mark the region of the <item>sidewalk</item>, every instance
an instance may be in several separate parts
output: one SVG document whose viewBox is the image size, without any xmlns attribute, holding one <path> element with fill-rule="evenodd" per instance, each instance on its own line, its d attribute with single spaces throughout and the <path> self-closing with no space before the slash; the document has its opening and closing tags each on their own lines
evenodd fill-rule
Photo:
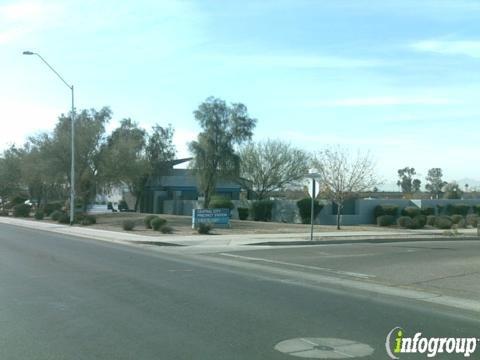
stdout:
<svg viewBox="0 0 480 360">
<path fill-rule="evenodd" d="M 252 245 L 294 245 L 377 242 L 444 240 L 460 239 L 465 240 L 480 240 L 475 229 L 459 229 L 459 235 L 454 237 L 446 235 L 444 230 L 431 229 L 425 230 L 409 230 L 403 229 L 396 231 L 389 230 L 367 231 L 329 232 L 314 233 L 314 242 L 310 241 L 310 233 L 272 234 L 219 235 L 190 235 L 186 236 L 174 235 L 160 235 L 156 237 L 139 235 L 126 232 L 122 232 L 94 229 L 86 227 L 56 224 L 33 220 L 29 220 L 7 217 L 0 217 L 0 223 L 8 224 L 68 235 L 119 243 L 160 245 L 169 246 L 229 246 Z"/>
</svg>

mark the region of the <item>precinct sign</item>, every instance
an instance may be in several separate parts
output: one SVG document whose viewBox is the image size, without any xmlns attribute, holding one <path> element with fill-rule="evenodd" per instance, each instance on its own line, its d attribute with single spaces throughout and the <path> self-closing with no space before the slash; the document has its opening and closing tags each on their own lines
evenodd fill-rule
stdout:
<svg viewBox="0 0 480 360">
<path fill-rule="evenodd" d="M 210 223 L 213 227 L 224 228 L 230 228 L 230 209 L 226 208 L 222 208 L 220 209 L 192 209 L 192 228 L 196 229 L 200 223 Z"/>
</svg>

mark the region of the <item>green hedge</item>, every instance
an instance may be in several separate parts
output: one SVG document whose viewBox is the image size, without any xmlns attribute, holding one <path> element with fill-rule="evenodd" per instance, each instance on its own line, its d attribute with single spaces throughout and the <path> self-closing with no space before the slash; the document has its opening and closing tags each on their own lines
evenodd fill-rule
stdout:
<svg viewBox="0 0 480 360">
<path fill-rule="evenodd" d="M 29 217 L 31 208 L 31 206 L 26 204 L 18 204 L 13 207 L 13 216 L 16 217 Z"/>
<path fill-rule="evenodd" d="M 54 211 L 50 214 L 50 218 L 54 221 L 58 221 L 61 215 L 65 213 L 64 212 L 60 210 L 56 210 Z"/>
<path fill-rule="evenodd" d="M 311 205 L 312 199 L 310 198 L 304 198 L 296 202 L 299 212 L 303 224 L 310 224 L 311 222 Z M 314 200 L 314 220 L 323 208 L 325 206 L 317 201 L 318 200 Z"/>
<path fill-rule="evenodd" d="M 427 216 L 435 215 L 435 208 L 433 207 L 424 207 L 426 208 L 421 208 L 421 214 Z"/>
<path fill-rule="evenodd" d="M 56 202 L 54 203 L 48 203 L 42 206 L 45 216 L 50 216 L 53 212 L 57 210 L 60 211 L 62 208 L 62 203 Z"/>
<path fill-rule="evenodd" d="M 418 215 L 414 217 L 413 218 L 409 216 L 402 216 L 398 218 L 397 223 L 400 227 L 404 228 L 413 229 L 420 229 L 424 227 L 427 221 L 427 219 L 425 215 Z"/>
<path fill-rule="evenodd" d="M 380 226 L 390 226 L 395 224 L 395 217 L 392 215 L 384 215 L 377 217 L 377 225 Z"/>
<path fill-rule="evenodd" d="M 409 228 L 412 226 L 413 222 L 412 218 L 408 216 L 402 216 L 397 219 L 397 225 L 400 227 L 405 228 Z"/>
<path fill-rule="evenodd" d="M 246 208 L 241 207 L 237 208 L 237 209 L 240 221 L 241 220 L 247 220 L 249 215 L 249 208 Z"/>
<path fill-rule="evenodd" d="M 38 220 L 43 220 L 44 218 L 44 211 L 41 209 L 37 209 L 34 215 L 35 219 Z"/>
<path fill-rule="evenodd" d="M 448 216 L 437 216 L 435 220 L 435 227 L 441 229 L 451 229 L 453 222 Z"/>
<path fill-rule="evenodd" d="M 390 215 L 395 217 L 398 215 L 398 211 L 399 207 L 395 205 L 377 205 L 374 209 L 374 213 L 375 219 L 380 216 L 386 215 Z"/>
<path fill-rule="evenodd" d="M 62 212 L 58 218 L 58 222 L 62 224 L 70 224 L 70 218 L 69 214 L 65 213 Z"/>
<path fill-rule="evenodd" d="M 453 204 L 447 204 L 446 207 L 446 213 L 449 215 L 461 215 L 466 216 L 468 213 L 471 207 L 470 205 L 462 204 L 455 205 Z"/>
<path fill-rule="evenodd" d="M 273 201 L 269 200 L 261 200 L 253 202 L 252 207 L 252 214 L 253 220 L 258 221 L 271 221 L 272 217 L 272 211 L 274 203 Z"/>
<path fill-rule="evenodd" d="M 463 216 L 461 215 L 455 214 L 450 217 L 453 223 L 454 224 L 458 224 L 463 220 L 465 220 Z"/>
<path fill-rule="evenodd" d="M 412 218 L 421 215 L 421 209 L 415 206 L 409 206 L 402 209 L 401 214 L 403 216 L 408 216 Z"/>
<path fill-rule="evenodd" d="M 427 220 L 426 224 L 430 226 L 435 226 L 435 222 L 436 216 L 434 215 L 429 215 L 427 216 Z"/>
<path fill-rule="evenodd" d="M 213 196 L 210 202 L 209 207 L 212 208 L 221 208 L 225 209 L 226 208 L 230 210 L 234 209 L 234 205 L 231 199 L 225 198 L 227 197 L 217 196 Z"/>
<path fill-rule="evenodd" d="M 472 208 L 474 213 L 480 216 L 480 205 L 473 205 Z"/>
</svg>

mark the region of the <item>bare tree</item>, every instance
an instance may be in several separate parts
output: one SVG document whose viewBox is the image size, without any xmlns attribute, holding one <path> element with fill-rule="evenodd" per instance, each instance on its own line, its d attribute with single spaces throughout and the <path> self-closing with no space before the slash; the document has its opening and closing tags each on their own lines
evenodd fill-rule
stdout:
<svg viewBox="0 0 480 360">
<path fill-rule="evenodd" d="M 353 156 L 345 149 L 338 147 L 328 148 L 316 154 L 313 161 L 314 167 L 318 173 L 319 182 L 324 196 L 337 205 L 337 229 L 340 230 L 341 213 L 346 200 L 352 197 L 357 193 L 365 191 L 379 184 L 375 176 L 374 165 L 369 153 L 363 154 L 360 152 Z"/>
<path fill-rule="evenodd" d="M 303 178 L 308 171 L 310 161 L 309 156 L 305 151 L 296 148 L 285 142 L 278 140 L 267 140 L 267 141 L 255 143 L 250 143 L 243 147 L 240 152 L 240 162 L 241 176 L 240 183 L 255 194 L 258 199 L 263 199 L 273 192 L 294 184 Z"/>
</svg>

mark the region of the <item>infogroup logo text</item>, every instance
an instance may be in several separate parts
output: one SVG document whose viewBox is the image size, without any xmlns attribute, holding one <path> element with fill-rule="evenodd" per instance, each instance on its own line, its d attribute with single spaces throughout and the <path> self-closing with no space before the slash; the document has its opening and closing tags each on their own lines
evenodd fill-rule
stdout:
<svg viewBox="0 0 480 360">
<path fill-rule="evenodd" d="M 480 340 L 474 337 L 468 338 L 456 338 L 422 337 L 422 333 L 418 332 L 412 337 L 405 337 L 405 331 L 400 327 L 396 327 L 388 333 L 385 344 L 387 353 L 391 359 L 399 359 L 400 354 L 409 354 L 413 353 L 422 354 L 426 354 L 428 358 L 433 358 L 439 354 L 463 354 L 464 357 L 468 358 L 474 353 Z"/>
</svg>

